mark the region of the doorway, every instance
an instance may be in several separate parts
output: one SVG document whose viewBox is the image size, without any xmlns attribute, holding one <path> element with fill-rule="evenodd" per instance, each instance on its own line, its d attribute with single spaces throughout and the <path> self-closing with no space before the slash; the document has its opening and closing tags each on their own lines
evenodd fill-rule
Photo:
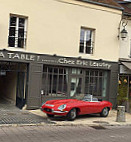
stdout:
<svg viewBox="0 0 131 142">
<path fill-rule="evenodd" d="M 27 81 L 27 64 L 22 63 L 8 62 L 0 62 L 0 102 L 10 103 L 15 106 L 19 107 L 21 109 L 24 105 L 26 103 Z"/>
</svg>

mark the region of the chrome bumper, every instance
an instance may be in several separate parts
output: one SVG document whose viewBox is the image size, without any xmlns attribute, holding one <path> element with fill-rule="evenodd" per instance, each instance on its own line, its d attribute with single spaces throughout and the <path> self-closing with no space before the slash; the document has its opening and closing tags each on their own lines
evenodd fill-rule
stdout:
<svg viewBox="0 0 131 142">
<path fill-rule="evenodd" d="M 68 113 L 68 111 L 56 111 L 52 109 L 51 110 L 50 112 L 53 113 L 59 113 L 60 114 L 64 113 Z M 40 108 L 41 111 L 44 111 L 44 108 Z M 47 112 L 48 112 L 48 111 L 47 110 Z"/>
<path fill-rule="evenodd" d="M 52 110 L 52 113 L 68 113 L 68 111 L 56 111 Z"/>
</svg>

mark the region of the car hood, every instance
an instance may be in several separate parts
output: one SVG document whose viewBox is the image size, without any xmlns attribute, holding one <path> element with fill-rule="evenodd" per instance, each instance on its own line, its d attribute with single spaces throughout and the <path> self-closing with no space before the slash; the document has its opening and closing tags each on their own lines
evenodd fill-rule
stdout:
<svg viewBox="0 0 131 142">
<path fill-rule="evenodd" d="M 75 99 L 65 99 L 63 100 L 51 100 L 46 102 L 46 104 L 55 105 L 69 104 L 74 104 L 79 102 L 83 102 L 82 101 Z"/>
</svg>

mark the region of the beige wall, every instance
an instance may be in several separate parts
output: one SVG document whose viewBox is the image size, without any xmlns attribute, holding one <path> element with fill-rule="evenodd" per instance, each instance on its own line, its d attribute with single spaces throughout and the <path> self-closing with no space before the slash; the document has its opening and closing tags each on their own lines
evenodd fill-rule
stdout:
<svg viewBox="0 0 131 142">
<path fill-rule="evenodd" d="M 126 23 L 127 21 L 127 25 L 125 29 L 127 30 L 128 34 L 127 35 L 127 39 L 126 37 L 123 41 L 121 38 L 119 38 L 120 46 L 120 58 L 128 58 L 129 60 L 131 53 L 131 20 L 127 20 Z M 123 20 L 121 23 L 120 31 L 123 29 L 122 22 L 126 20 Z"/>
<path fill-rule="evenodd" d="M 28 21 L 27 46 L 23 51 L 39 53 L 48 54 L 52 54 L 50 55 L 56 54 L 62 56 L 66 56 L 75 57 L 82 56 L 83 58 L 96 59 L 101 59 L 113 61 L 118 61 L 119 55 L 119 42 L 117 39 L 119 22 L 121 17 L 121 11 L 104 7 L 76 1 L 77 0 L 18 0 L 1 0 L 0 9 L 1 9 L 0 16 L 1 17 L 0 24 L 0 49 L 6 48 L 9 50 L 17 50 L 19 49 L 9 48 L 8 45 L 8 37 L 9 21 L 9 17 L 10 13 L 13 14 L 23 15 L 28 17 Z M 95 49 L 93 55 L 88 55 L 80 54 L 79 51 L 80 29 L 81 26 L 86 26 L 84 27 L 96 29 L 95 34 Z"/>
</svg>

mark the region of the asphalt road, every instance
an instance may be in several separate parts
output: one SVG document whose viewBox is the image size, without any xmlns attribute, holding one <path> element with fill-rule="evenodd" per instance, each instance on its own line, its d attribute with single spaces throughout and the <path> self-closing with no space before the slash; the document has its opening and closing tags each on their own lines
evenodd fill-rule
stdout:
<svg viewBox="0 0 131 142">
<path fill-rule="evenodd" d="M 83 125 L 73 126 L 57 126 L 49 125 L 46 125 L 42 126 L 24 126 L 18 127 L 20 126 L 14 127 L 0 127 L 0 142 L 131 142 L 131 126 L 109 126 L 104 127 L 100 126 L 94 127 L 90 127 L 86 125 L 82 126 Z"/>
</svg>

